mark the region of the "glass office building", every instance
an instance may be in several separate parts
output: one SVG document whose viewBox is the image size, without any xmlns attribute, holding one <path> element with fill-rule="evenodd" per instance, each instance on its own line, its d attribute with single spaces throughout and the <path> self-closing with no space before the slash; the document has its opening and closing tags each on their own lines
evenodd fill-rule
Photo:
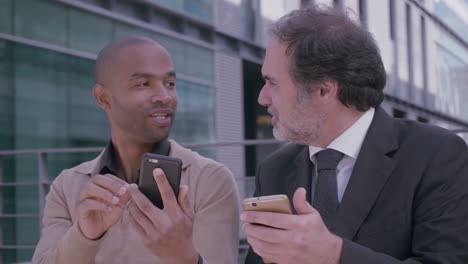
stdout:
<svg viewBox="0 0 468 264">
<path fill-rule="evenodd" d="M 94 102 L 92 95 L 94 61 L 99 50 L 113 39 L 138 34 L 154 38 L 170 51 L 177 71 L 178 111 L 171 137 L 185 144 L 272 138 L 271 122 L 265 108 L 258 105 L 256 99 L 262 85 L 260 70 L 268 37 L 268 29 L 272 22 L 287 12 L 309 2 L 333 5 L 352 10 L 356 20 L 371 31 L 379 44 L 388 76 L 385 101 L 383 107 L 393 115 L 435 124 L 452 129 L 468 129 L 468 90 L 465 85 L 468 81 L 468 3 L 463 0 L 383 0 L 375 1 L 353 0 L 122 0 L 0 0 L 0 263 L 29 262 L 40 235 L 40 221 L 45 195 L 51 182 L 62 169 L 74 166 L 97 155 L 96 150 L 77 152 L 71 148 L 102 147 L 109 141 L 109 126 L 105 114 Z M 242 180 L 247 176 L 253 176 L 259 160 L 275 149 L 277 145 L 246 146 L 240 144 L 221 147 L 201 147 L 196 150 L 227 165 L 237 177 L 242 196 L 252 195 L 252 187 Z"/>
<path fill-rule="evenodd" d="M 60 2 L 35 0 L 7 1 L 1 0 L 0 5 L 0 76 L 0 149 L 33 149 L 96 146 L 104 146 L 109 139 L 109 129 L 106 117 L 93 101 L 92 95 L 94 58 L 103 46 L 114 39 L 130 34 L 143 34 L 157 39 L 171 51 L 178 74 L 182 76 L 177 84 L 179 98 L 178 121 L 174 129 L 173 137 L 182 142 L 203 142 L 213 140 L 214 130 L 214 80 L 213 50 L 209 45 L 190 42 L 152 31 L 148 23 L 136 20 L 126 24 L 127 16 L 140 15 L 131 3 L 116 3 L 115 9 L 126 13 L 118 19 Z M 5 156 L 0 188 L 1 198 L 1 214 L 0 263 L 10 263 L 30 260 L 35 245 L 39 238 L 40 214 L 38 201 L 40 187 L 36 181 L 37 169 L 36 155 Z M 96 152 L 83 155 L 61 154 L 49 155 L 50 181 L 63 169 L 95 156 Z M 187 11 L 197 16 L 204 16 L 211 11 L 211 3 L 205 3 L 205 7 L 186 5 Z M 89 2 L 84 7 L 101 11 Z M 139 27 L 136 23 L 142 23 L 147 27 Z"/>
</svg>

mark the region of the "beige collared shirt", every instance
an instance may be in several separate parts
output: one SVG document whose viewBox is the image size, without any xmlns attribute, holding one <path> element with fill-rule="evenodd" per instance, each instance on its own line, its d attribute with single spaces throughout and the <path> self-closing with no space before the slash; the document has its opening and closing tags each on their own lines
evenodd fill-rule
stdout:
<svg viewBox="0 0 468 264">
<path fill-rule="evenodd" d="M 118 222 L 108 230 L 102 238 L 95 241 L 86 239 L 82 234 L 77 225 L 77 210 L 78 196 L 82 187 L 89 179 L 91 175 L 98 173 L 102 152 L 96 159 L 81 164 L 73 168 L 65 170 L 55 179 L 47 196 L 44 212 L 42 236 L 36 248 L 33 258 L 33 263 L 77 264 L 96 263 L 126 264 L 131 263 L 146 264 L 162 264 L 162 261 L 147 250 L 129 222 L 129 217 L 126 211 Z M 189 186 L 189 199 L 195 214 L 193 226 L 193 245 L 207 264 L 232 264 L 237 263 L 238 249 L 239 199 L 235 181 L 230 171 L 221 164 L 201 156 L 197 153 L 182 147 L 175 142 L 171 140 L 171 151 L 169 156 L 180 158 L 183 162 L 181 183 Z"/>
</svg>

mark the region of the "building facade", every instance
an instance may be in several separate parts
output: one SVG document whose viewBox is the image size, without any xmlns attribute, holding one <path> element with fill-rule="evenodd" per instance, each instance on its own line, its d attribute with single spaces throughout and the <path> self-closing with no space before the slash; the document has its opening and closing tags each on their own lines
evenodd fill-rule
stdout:
<svg viewBox="0 0 468 264">
<path fill-rule="evenodd" d="M 263 82 L 260 73 L 265 47 L 269 40 L 268 30 L 273 21 L 290 11 L 310 2 L 346 8 L 359 23 L 373 33 L 380 48 L 388 78 L 384 107 L 391 115 L 435 124 L 451 129 L 468 129 L 468 90 L 464 84 L 468 83 L 468 2 L 464 0 L 318 0 L 314 1 L 286 0 L 0 0 L 0 263 L 29 262 L 40 235 L 40 222 L 45 195 L 51 182 L 61 170 L 97 156 L 96 150 L 79 152 L 60 150 L 67 148 L 104 146 L 109 141 L 109 126 L 104 113 L 95 105 L 92 95 L 94 61 L 99 50 L 113 39 L 138 34 L 154 38 L 169 50 L 176 68 L 179 103 L 177 117 L 171 137 L 182 143 L 198 143 L 272 139 L 271 121 L 264 107 L 259 106 L 256 101 Z M 239 145 L 197 147 L 196 150 L 227 165 L 238 180 L 242 196 L 252 195 L 252 187 L 245 177 L 254 175 L 258 162 L 276 148 L 278 144 L 251 146 Z"/>
</svg>

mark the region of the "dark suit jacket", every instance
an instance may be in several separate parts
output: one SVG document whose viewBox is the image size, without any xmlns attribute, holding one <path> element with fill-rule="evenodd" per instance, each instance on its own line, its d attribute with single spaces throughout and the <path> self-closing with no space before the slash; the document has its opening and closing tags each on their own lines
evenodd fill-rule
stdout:
<svg viewBox="0 0 468 264">
<path fill-rule="evenodd" d="M 441 128 L 406 120 L 390 118 L 381 108 L 377 108 L 374 117 L 363 144 L 339 208 L 335 222 L 332 226 L 331 231 L 344 239 L 341 261 L 342 264 L 381 263 L 434 263 L 468 264 L 468 150 L 464 141 L 459 137 Z M 260 165 L 256 179 L 256 196 L 286 193 L 291 200 L 296 189 L 303 186 L 310 194 L 312 167 L 308 154 L 308 146 L 289 144 L 271 155 Z M 247 264 L 262 263 L 260 258 L 250 249 L 246 260 Z"/>
</svg>

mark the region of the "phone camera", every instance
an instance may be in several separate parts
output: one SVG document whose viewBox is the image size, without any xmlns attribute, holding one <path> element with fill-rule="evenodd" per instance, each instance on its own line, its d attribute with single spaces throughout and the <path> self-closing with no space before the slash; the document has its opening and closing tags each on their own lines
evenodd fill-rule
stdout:
<svg viewBox="0 0 468 264">
<path fill-rule="evenodd" d="M 148 162 L 155 164 L 157 164 L 159 162 L 158 159 L 151 158 L 147 160 L 150 161 Z"/>
<path fill-rule="evenodd" d="M 254 207 L 258 204 L 255 203 L 250 204 Z"/>
</svg>

